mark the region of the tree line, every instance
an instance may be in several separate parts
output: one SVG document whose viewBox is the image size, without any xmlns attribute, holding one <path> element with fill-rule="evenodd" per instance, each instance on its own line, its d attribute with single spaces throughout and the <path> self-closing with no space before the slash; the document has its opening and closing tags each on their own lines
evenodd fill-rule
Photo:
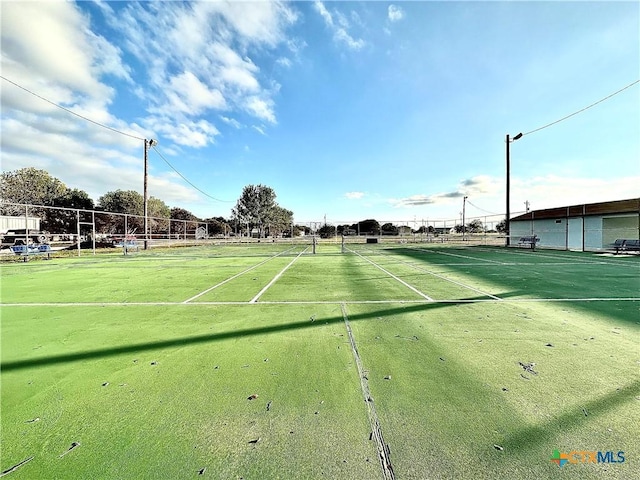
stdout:
<svg viewBox="0 0 640 480">
<path fill-rule="evenodd" d="M 3 204 L 0 211 L 2 215 L 22 216 L 26 214 L 23 206 L 6 204 L 33 205 L 58 208 L 45 208 L 31 207 L 28 211 L 29 215 L 40 218 L 41 229 L 51 233 L 69 233 L 77 231 L 77 210 L 104 212 L 106 214 L 95 216 L 96 230 L 100 233 L 121 233 L 125 231 L 125 220 L 127 233 L 143 232 L 144 212 L 144 197 L 134 190 L 116 190 L 105 193 L 96 202 L 83 190 L 68 187 L 61 181 L 44 170 L 31 167 L 2 173 L 0 177 L 0 199 Z M 183 234 L 194 230 L 199 226 L 205 226 L 209 235 L 226 235 L 232 232 L 257 232 L 259 236 L 280 235 L 286 231 L 299 232 L 302 228 L 292 228 L 293 212 L 277 204 L 275 190 L 263 185 L 247 185 L 243 190 L 229 218 L 218 216 L 200 218 L 188 210 L 180 207 L 170 207 L 162 200 L 152 196 L 147 199 L 148 228 L 150 233 Z M 107 212 L 128 215 L 110 215 Z"/>
<path fill-rule="evenodd" d="M 325 224 L 319 228 L 317 233 L 322 237 L 328 238 L 338 235 L 367 235 L 374 236 L 389 235 L 430 234 L 434 235 L 438 234 L 449 233 L 444 227 L 438 228 L 431 225 L 427 226 L 422 226 L 417 229 L 413 229 L 407 225 L 402 225 L 398 226 L 391 223 L 385 223 L 381 225 L 376 219 L 368 219 L 349 225 L 345 224 L 336 226 Z M 482 221 L 478 219 L 474 219 L 468 223 L 463 228 L 462 224 L 458 224 L 451 228 L 456 233 L 484 233 L 495 232 L 504 233 L 506 229 L 506 222 L 504 219 L 496 225 L 494 230 L 487 230 Z"/>
</svg>

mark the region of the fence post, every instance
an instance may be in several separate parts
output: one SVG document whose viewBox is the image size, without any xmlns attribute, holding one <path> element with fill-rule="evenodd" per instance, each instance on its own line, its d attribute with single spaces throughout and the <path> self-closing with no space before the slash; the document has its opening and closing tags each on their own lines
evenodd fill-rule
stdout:
<svg viewBox="0 0 640 480">
<path fill-rule="evenodd" d="M 29 240 L 28 242 L 29 237 L 29 233 L 28 212 L 28 205 L 25 205 L 25 250 L 28 254 L 28 250 Z"/>
<path fill-rule="evenodd" d="M 78 255 L 80 258 L 81 254 L 81 249 L 80 242 L 81 244 L 80 231 L 80 210 L 78 209 L 76 210 L 77 216 L 77 247 Z"/>
<path fill-rule="evenodd" d="M 93 251 L 93 255 L 96 255 L 96 240 L 95 215 L 95 211 L 92 211 L 92 237 Z M 126 242 L 126 236 L 125 238 L 125 244 Z"/>
</svg>

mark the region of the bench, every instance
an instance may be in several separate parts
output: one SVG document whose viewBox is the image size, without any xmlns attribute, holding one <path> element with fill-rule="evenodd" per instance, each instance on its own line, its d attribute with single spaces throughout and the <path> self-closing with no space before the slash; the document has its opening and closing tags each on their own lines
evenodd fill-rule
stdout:
<svg viewBox="0 0 640 480">
<path fill-rule="evenodd" d="M 640 240 L 636 239 L 616 239 L 612 246 L 615 251 L 615 254 L 618 254 L 620 252 L 633 251 L 640 252 Z"/>
<path fill-rule="evenodd" d="M 531 236 L 523 236 L 519 238 L 518 245 L 519 247 L 523 247 L 530 248 L 535 251 L 535 249 L 536 244 L 541 240 L 535 235 Z"/>
<path fill-rule="evenodd" d="M 34 255 L 46 255 L 46 259 L 50 259 L 51 248 L 49 244 L 45 244 L 33 245 L 35 244 L 26 245 L 14 245 L 10 247 L 12 252 L 17 255 L 21 255 L 25 262 L 29 260 L 29 256 Z"/>
</svg>

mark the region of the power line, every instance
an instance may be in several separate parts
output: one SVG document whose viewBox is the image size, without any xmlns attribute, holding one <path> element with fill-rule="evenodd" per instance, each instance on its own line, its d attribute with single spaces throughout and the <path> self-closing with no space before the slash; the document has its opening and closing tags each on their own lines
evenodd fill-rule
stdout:
<svg viewBox="0 0 640 480">
<path fill-rule="evenodd" d="M 491 212 L 488 211 L 477 206 L 470 201 L 469 201 L 467 197 L 466 203 L 470 204 L 471 205 L 477 209 L 489 214 L 494 215 L 500 215 L 499 213 Z"/>
<path fill-rule="evenodd" d="M 160 152 L 155 146 L 151 146 L 154 150 L 167 165 L 173 170 L 186 182 L 192 187 L 204 195 L 216 201 L 226 203 L 233 203 L 233 201 L 223 200 L 214 197 L 205 192 L 196 186 L 177 170 Z"/>
<path fill-rule="evenodd" d="M 12 81 L 1 75 L 0 74 L 0 78 L 8 82 L 32 95 L 50 104 L 82 119 L 89 122 L 101 127 L 122 135 L 139 140 L 145 140 L 144 138 L 133 135 L 116 129 L 100 123 L 89 118 L 79 114 L 48 99 Z"/>
<path fill-rule="evenodd" d="M 21 89 L 42 100 L 63 110 L 84 120 L 111 131 L 139 140 L 145 141 L 145 138 L 135 136 L 100 123 L 77 113 L 58 104 L 12 81 L 1 75 L 0 78 L 12 84 Z M 182 174 L 160 153 L 158 149 L 153 146 L 154 149 L 170 168 L 176 172 L 182 179 L 195 189 L 204 195 L 216 201 L 227 203 L 233 203 L 232 201 L 222 200 L 213 197 L 196 186 Z"/>
<path fill-rule="evenodd" d="M 611 94 L 601 99 L 596 102 L 568 115 L 548 124 L 525 133 L 521 135 L 523 136 L 527 135 L 549 127 L 567 119 L 580 113 L 618 94 L 627 89 L 640 82 L 640 80 L 636 80 L 630 84 Z"/>
</svg>

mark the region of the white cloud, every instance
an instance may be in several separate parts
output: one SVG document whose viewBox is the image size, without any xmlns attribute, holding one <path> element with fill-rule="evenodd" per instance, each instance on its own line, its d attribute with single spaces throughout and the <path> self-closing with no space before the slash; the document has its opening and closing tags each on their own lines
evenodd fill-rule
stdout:
<svg viewBox="0 0 640 480">
<path fill-rule="evenodd" d="M 297 14 L 283 2 L 275 1 L 246 3 L 242 2 L 220 2 L 204 2 L 199 7 L 211 14 L 220 14 L 226 21 L 229 28 L 235 31 L 241 40 L 258 44 L 264 44 L 272 47 L 284 40 L 284 29 L 288 26 L 294 24 L 298 18 Z"/>
<path fill-rule="evenodd" d="M 326 8 L 323 2 L 317 1 L 315 2 L 314 3 L 314 7 L 319 14 L 321 15 L 325 22 L 328 26 L 333 26 L 333 18 Z"/>
<path fill-rule="evenodd" d="M 96 35 L 92 31 L 87 31 L 87 40 L 90 45 L 93 52 L 93 63 L 96 73 L 101 74 L 108 74 L 127 81 L 129 83 L 133 83 L 131 76 L 131 68 L 127 65 L 122 63 L 121 57 L 123 52 L 117 47 L 110 43 L 103 37 Z"/>
<path fill-rule="evenodd" d="M 243 58 L 228 45 L 219 42 L 215 42 L 207 48 L 210 55 L 213 67 L 212 71 L 222 80 L 223 85 L 226 83 L 230 87 L 239 89 L 243 91 L 254 92 L 260 90 L 260 85 L 255 76 L 260 70 L 249 58 Z"/>
<path fill-rule="evenodd" d="M 191 120 L 203 115 L 210 109 L 244 112 L 260 120 L 276 123 L 274 94 L 278 93 L 272 82 L 266 78 L 252 56 L 284 44 L 295 54 L 304 46 L 284 34 L 288 27 L 297 21 L 297 14 L 285 3 L 275 1 L 250 3 L 242 2 L 199 2 L 188 4 L 170 2 L 127 5 L 117 17 L 109 15 L 111 26 L 121 32 L 128 49 L 147 69 L 151 85 L 156 91 L 141 92 L 151 105 L 149 111 L 155 116 L 152 120 L 155 125 L 161 118 L 169 118 L 177 110 Z M 287 65 L 286 60 L 276 61 L 281 65 Z M 174 72 L 185 72 L 180 76 Z"/>
<path fill-rule="evenodd" d="M 237 129 L 238 129 L 242 128 L 242 124 L 238 121 L 235 119 L 224 116 L 220 116 L 219 118 L 225 123 L 232 126 Z"/>
<path fill-rule="evenodd" d="M 281 57 L 275 62 L 282 66 L 286 68 L 290 68 L 292 66 L 292 62 L 289 58 L 285 57 Z"/>
<path fill-rule="evenodd" d="M 512 216 L 525 211 L 525 201 L 529 202 L 530 208 L 534 210 L 633 198 L 637 198 L 640 177 L 632 176 L 607 180 L 598 178 L 570 177 L 549 175 L 524 179 L 516 177 L 511 178 L 511 195 L 510 208 Z M 388 204 L 396 208 L 408 208 L 432 219 L 442 215 L 450 215 L 453 208 L 461 212 L 463 204 L 463 197 L 467 195 L 466 210 L 468 218 L 492 216 L 502 218 L 506 209 L 505 186 L 505 178 L 480 175 L 459 182 L 458 188 L 451 191 L 433 194 L 416 194 L 402 198 L 387 200 Z"/>
<path fill-rule="evenodd" d="M 2 65 L 5 76 L 9 73 L 4 68 L 12 61 L 20 65 L 27 66 L 31 77 L 30 86 L 46 79 L 47 83 L 57 84 L 75 90 L 84 95 L 107 99 L 113 94 L 112 90 L 96 78 L 96 73 L 111 73 L 126 77 L 126 68 L 122 66 L 115 47 L 108 48 L 106 41 L 90 33 L 88 21 L 72 4 L 64 2 L 2 2 Z"/>
<path fill-rule="evenodd" d="M 365 195 L 364 192 L 359 192 L 355 191 L 357 192 L 348 192 L 344 194 L 345 197 L 349 199 L 360 199 Z"/>
<path fill-rule="evenodd" d="M 202 119 L 196 121 L 190 120 L 184 120 L 176 123 L 172 123 L 173 119 L 158 119 L 152 129 L 164 137 L 180 145 L 197 148 L 203 147 L 214 142 L 214 137 L 220 133 L 216 127 L 206 120 Z"/>
<path fill-rule="evenodd" d="M 640 185 L 640 176 L 629 176 L 612 180 L 598 178 L 562 177 L 554 175 L 546 175 L 546 176 L 523 179 L 516 178 L 512 179 L 511 197 L 512 211 L 523 210 L 524 201 L 529 200 L 532 209 L 541 209 L 625 199 L 638 197 L 638 185 Z"/>
<path fill-rule="evenodd" d="M 329 12 L 323 2 L 317 1 L 313 3 L 315 9 L 323 19 L 326 25 L 333 33 L 334 41 L 337 43 L 342 43 L 352 50 L 361 50 L 367 43 L 362 39 L 356 39 L 346 31 L 350 28 L 350 24 L 346 17 L 341 13 L 336 10 L 333 14 Z"/>
<path fill-rule="evenodd" d="M 148 187 L 150 196 L 159 198 L 168 204 L 183 204 L 187 202 L 196 202 L 201 198 L 191 187 L 184 185 L 184 183 L 176 173 L 170 171 L 170 173 L 159 175 L 150 175 L 148 179 L 149 186 Z"/>
<path fill-rule="evenodd" d="M 400 20 L 404 18 L 405 14 L 403 9 L 400 7 L 393 4 L 391 4 L 388 8 L 388 17 L 390 21 L 395 22 Z"/>
<path fill-rule="evenodd" d="M 222 94 L 219 90 L 210 88 L 199 80 L 192 72 L 185 72 L 171 78 L 165 92 L 169 101 L 168 108 L 172 111 L 177 111 L 193 115 L 197 115 L 204 112 L 209 109 L 226 109 L 226 102 Z"/>
<path fill-rule="evenodd" d="M 496 194 L 502 187 L 502 181 L 496 178 L 484 175 L 480 175 L 461 181 L 457 189 L 453 191 L 433 194 L 429 195 L 425 194 L 416 194 L 408 197 L 397 199 L 390 199 L 389 203 L 396 207 L 412 207 L 437 204 L 450 204 L 453 200 L 457 201 L 465 196 L 474 197 L 482 197 Z"/>
<path fill-rule="evenodd" d="M 253 125 L 252 128 L 256 130 L 256 131 L 262 135 L 266 136 L 266 133 L 263 127 L 255 125 Z"/>
<path fill-rule="evenodd" d="M 334 37 L 337 41 L 345 44 L 349 49 L 354 50 L 359 50 L 365 46 L 365 41 L 361 39 L 355 39 L 347 33 L 343 27 L 335 31 Z"/>
<path fill-rule="evenodd" d="M 276 124 L 276 118 L 272 108 L 274 103 L 269 97 L 261 98 L 257 96 L 253 96 L 251 97 L 247 97 L 245 105 L 245 110 L 247 111 L 257 118 L 267 121 L 272 124 Z"/>
</svg>

